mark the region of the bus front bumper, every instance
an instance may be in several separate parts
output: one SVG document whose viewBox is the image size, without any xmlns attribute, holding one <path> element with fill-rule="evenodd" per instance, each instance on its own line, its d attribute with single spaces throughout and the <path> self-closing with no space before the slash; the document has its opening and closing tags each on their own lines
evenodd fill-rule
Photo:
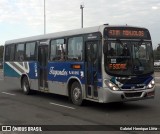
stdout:
<svg viewBox="0 0 160 134">
<path fill-rule="evenodd" d="M 155 87 L 154 87 L 150 89 L 140 90 L 124 91 L 125 90 L 121 91 L 114 91 L 108 88 L 101 88 L 98 90 L 99 100 L 100 103 L 117 102 L 128 101 L 140 100 L 145 99 L 149 99 L 154 98 L 155 94 Z"/>
</svg>

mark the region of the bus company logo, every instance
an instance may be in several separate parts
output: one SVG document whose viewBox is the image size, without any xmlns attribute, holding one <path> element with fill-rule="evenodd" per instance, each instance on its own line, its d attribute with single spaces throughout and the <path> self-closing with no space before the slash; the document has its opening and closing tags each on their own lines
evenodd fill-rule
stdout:
<svg viewBox="0 0 160 134">
<path fill-rule="evenodd" d="M 135 90 L 135 86 L 132 86 L 131 89 L 134 90 Z"/>
<path fill-rule="evenodd" d="M 57 75 L 62 76 L 67 76 L 68 74 L 67 70 L 66 72 L 65 69 L 61 70 L 54 70 L 54 67 L 50 67 L 49 74 L 54 76 L 55 78 Z"/>
</svg>

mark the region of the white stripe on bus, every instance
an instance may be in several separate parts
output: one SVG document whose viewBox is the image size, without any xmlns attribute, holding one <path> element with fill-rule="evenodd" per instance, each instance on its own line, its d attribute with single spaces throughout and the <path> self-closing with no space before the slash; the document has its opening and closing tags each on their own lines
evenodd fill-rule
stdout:
<svg viewBox="0 0 160 134">
<path fill-rule="evenodd" d="M 5 63 L 7 64 L 19 74 L 22 75 L 22 73 L 11 64 L 8 62 Z"/>
<path fill-rule="evenodd" d="M 15 64 L 24 71 L 24 72 L 29 73 L 29 69 L 28 65 L 29 66 L 27 61 L 27 68 L 25 67 L 25 63 L 24 61 L 22 65 L 18 62 L 14 62 L 14 64 Z"/>
</svg>

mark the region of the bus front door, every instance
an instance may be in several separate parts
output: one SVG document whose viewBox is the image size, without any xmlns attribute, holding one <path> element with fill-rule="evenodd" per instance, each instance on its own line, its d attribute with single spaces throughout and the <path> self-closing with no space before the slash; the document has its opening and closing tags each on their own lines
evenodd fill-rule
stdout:
<svg viewBox="0 0 160 134">
<path fill-rule="evenodd" d="M 38 48 L 38 55 L 39 69 L 39 89 L 45 91 L 46 89 L 46 91 L 48 90 L 47 75 L 47 71 L 48 57 L 48 45 L 44 44 L 46 45 L 40 45 Z"/>
<path fill-rule="evenodd" d="M 94 41 L 90 42 L 87 42 L 86 45 L 86 71 L 87 79 L 86 90 L 87 98 L 90 98 L 97 99 L 98 95 L 97 88 L 97 78 L 98 64 L 97 66 L 98 62 L 98 41 Z"/>
</svg>

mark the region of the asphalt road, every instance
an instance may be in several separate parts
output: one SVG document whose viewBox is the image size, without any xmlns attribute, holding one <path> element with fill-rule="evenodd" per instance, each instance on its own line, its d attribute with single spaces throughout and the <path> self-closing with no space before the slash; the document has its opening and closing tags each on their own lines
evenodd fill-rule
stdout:
<svg viewBox="0 0 160 134">
<path fill-rule="evenodd" d="M 144 100 L 131 102 L 127 102 L 123 104 L 116 103 L 112 104 L 113 103 L 107 104 L 102 104 L 91 102 L 86 101 L 84 106 L 76 106 L 69 102 L 68 98 L 63 96 L 48 94 L 37 92 L 31 95 L 24 95 L 21 89 L 14 89 L 12 85 L 8 85 L 10 84 L 4 82 L 0 76 L 0 125 L 59 125 L 160 125 L 160 93 L 159 86 L 156 87 L 156 95 L 154 99 Z M 139 131 L 127 132 L 129 131 L 123 131 L 116 132 L 112 131 L 108 133 L 128 133 L 139 134 Z M 96 134 L 97 132 L 83 131 L 85 134 L 89 133 Z M 75 134 L 75 132 L 64 131 L 62 132 L 68 134 L 73 133 Z M 78 133 L 82 133 L 82 131 L 75 131 Z M 105 132 L 98 132 L 99 133 L 107 133 Z M 14 134 L 17 132 L 12 132 Z M 146 133 L 151 133 L 150 131 Z M 0 71 L 0 75 L 2 74 Z M 77 126 L 72 126 L 75 127 Z"/>
</svg>

